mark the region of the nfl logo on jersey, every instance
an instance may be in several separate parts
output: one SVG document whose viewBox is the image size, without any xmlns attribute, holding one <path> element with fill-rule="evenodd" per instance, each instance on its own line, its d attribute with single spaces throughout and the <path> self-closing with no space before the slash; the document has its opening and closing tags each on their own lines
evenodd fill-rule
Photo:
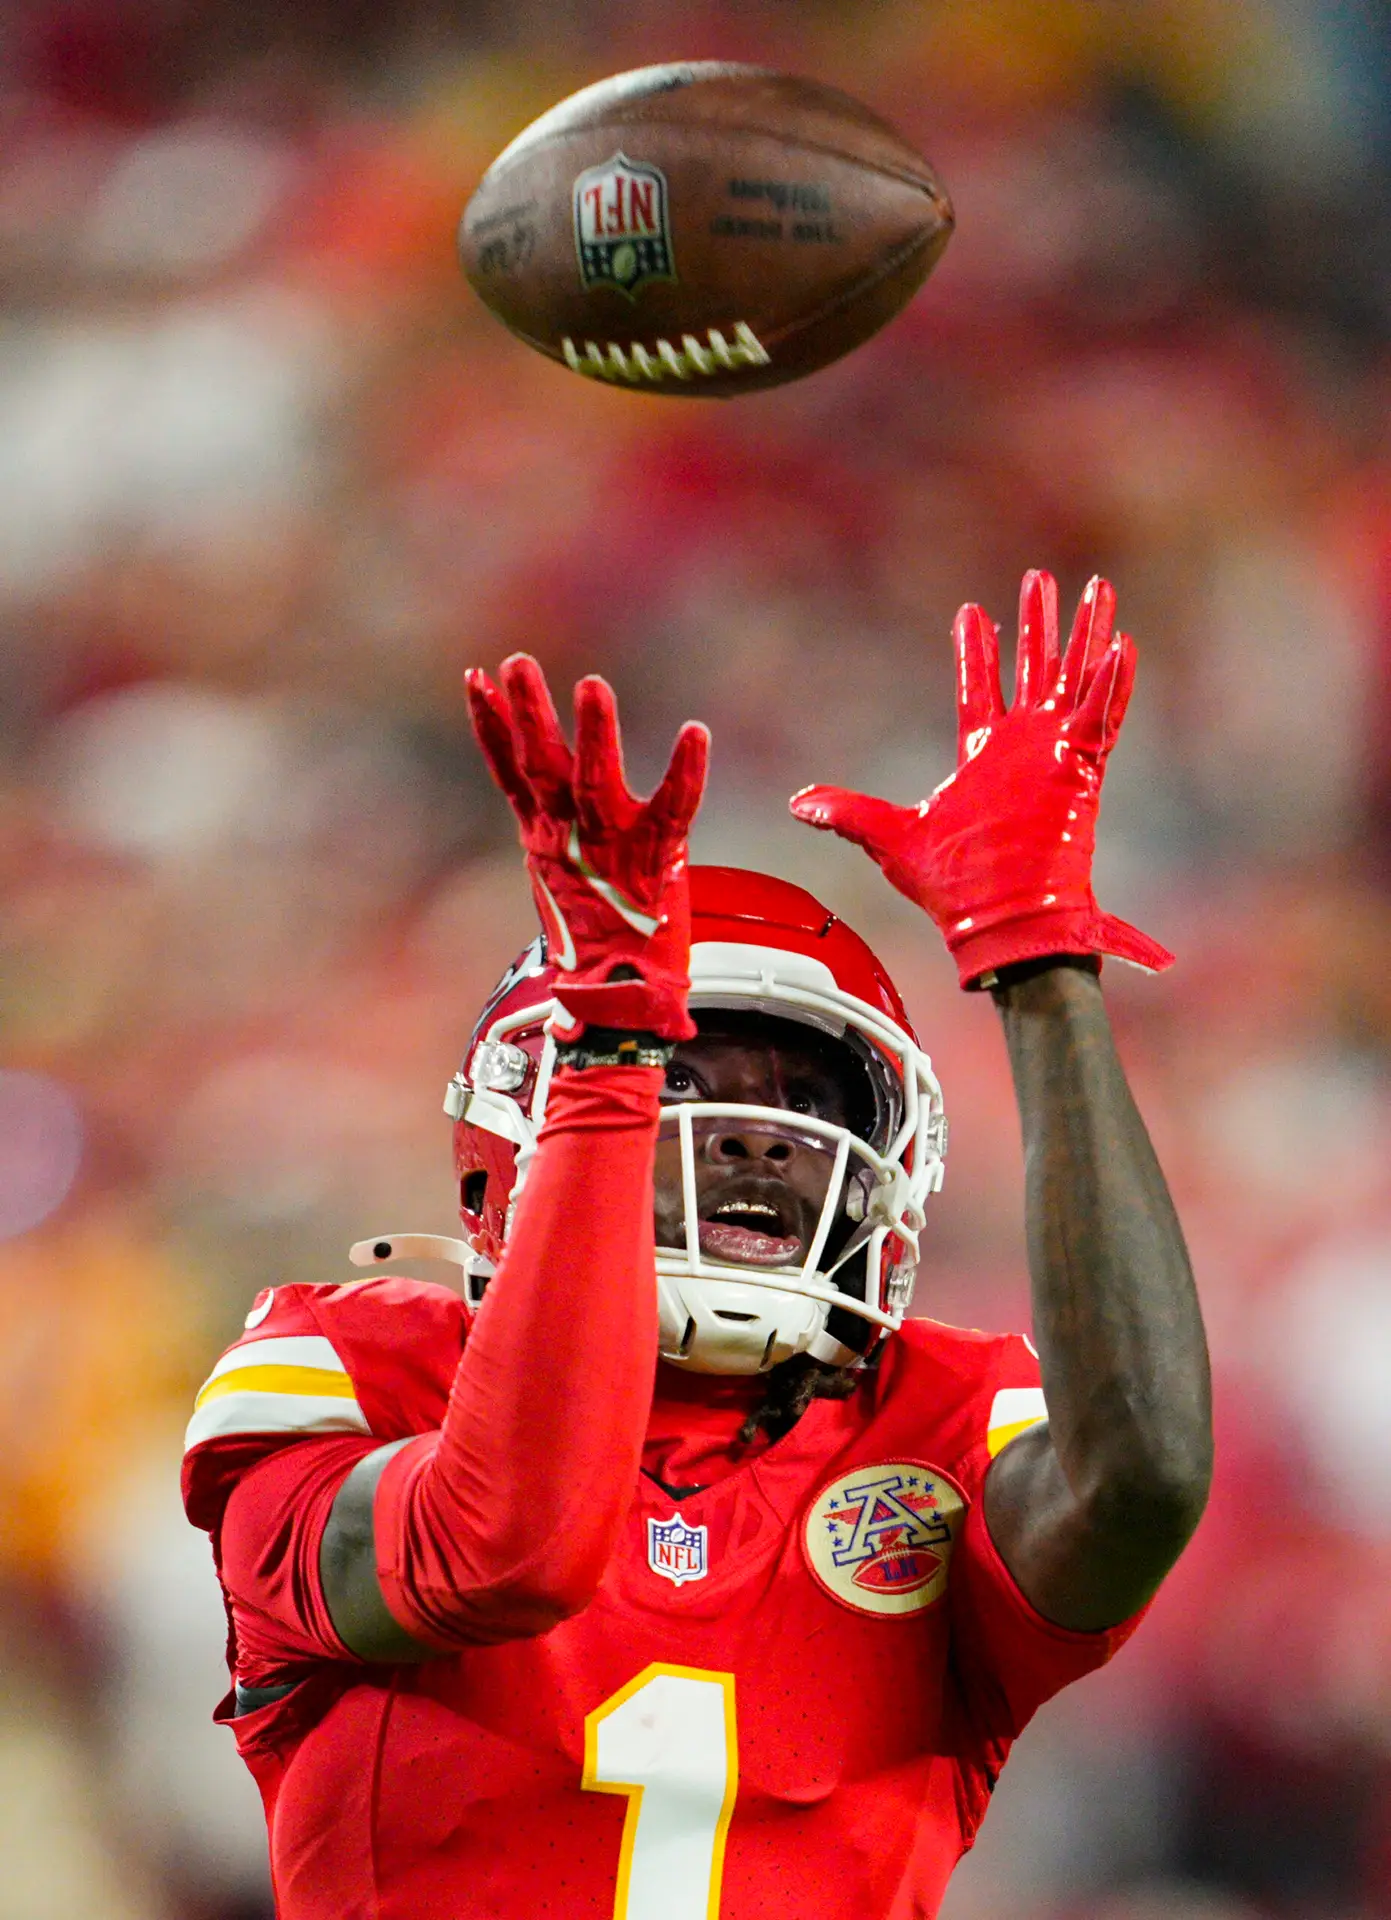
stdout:
<svg viewBox="0 0 1391 1920">
<path fill-rule="evenodd" d="M 651 1518 L 647 1520 L 649 1565 L 654 1572 L 670 1580 L 678 1587 L 685 1582 L 705 1578 L 707 1571 L 707 1544 L 708 1530 L 705 1525 L 687 1526 L 678 1512 L 665 1522 Z"/>
<path fill-rule="evenodd" d="M 658 167 L 630 161 L 620 151 L 609 160 L 578 175 L 573 186 L 573 210 L 576 247 L 581 280 L 586 289 L 605 285 L 632 297 L 645 282 L 675 279 L 669 223 L 666 177 Z"/>
</svg>

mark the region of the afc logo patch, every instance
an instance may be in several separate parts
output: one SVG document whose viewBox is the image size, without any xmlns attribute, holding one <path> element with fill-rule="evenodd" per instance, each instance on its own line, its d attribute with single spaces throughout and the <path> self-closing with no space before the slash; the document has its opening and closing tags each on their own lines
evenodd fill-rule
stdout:
<svg viewBox="0 0 1391 1920">
<path fill-rule="evenodd" d="M 657 166 L 631 161 L 619 151 L 606 162 L 580 173 L 573 185 L 573 216 L 576 248 L 581 280 L 586 290 L 605 285 L 632 298 L 646 282 L 676 280 L 668 212 L 667 178 Z"/>
<path fill-rule="evenodd" d="M 856 1611 L 881 1616 L 906 1616 L 927 1609 L 945 1593 L 953 1543 L 966 1507 L 959 1489 L 939 1470 L 913 1461 L 864 1466 L 839 1477 L 822 1490 L 809 1507 L 803 1536 L 806 1561 L 815 1579 L 832 1597 Z"/>
<path fill-rule="evenodd" d="M 665 1523 L 652 1518 L 647 1519 L 648 1559 L 650 1569 L 678 1587 L 688 1581 L 703 1579 L 708 1572 L 707 1553 L 708 1528 L 703 1524 L 690 1527 L 677 1512 Z"/>
</svg>

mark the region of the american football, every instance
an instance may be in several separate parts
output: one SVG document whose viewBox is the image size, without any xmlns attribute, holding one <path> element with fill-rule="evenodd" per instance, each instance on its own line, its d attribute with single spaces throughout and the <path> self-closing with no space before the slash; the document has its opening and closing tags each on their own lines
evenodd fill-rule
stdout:
<svg viewBox="0 0 1391 1920">
<path fill-rule="evenodd" d="M 491 165 L 466 208 L 458 239 L 464 273 L 485 303 L 524 342 L 585 376 L 636 390 L 680 396 L 728 397 L 798 379 L 855 349 L 902 309 L 932 270 L 953 229 L 952 204 L 929 164 L 887 123 L 848 95 L 811 81 L 744 65 L 697 61 L 649 67 L 614 76 L 570 96 L 527 127 Z"/>
</svg>

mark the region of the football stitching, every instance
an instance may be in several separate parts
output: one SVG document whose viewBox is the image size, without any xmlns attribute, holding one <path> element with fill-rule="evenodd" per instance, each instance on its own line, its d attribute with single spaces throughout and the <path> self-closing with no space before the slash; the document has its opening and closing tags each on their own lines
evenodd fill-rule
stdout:
<svg viewBox="0 0 1391 1920">
<path fill-rule="evenodd" d="M 924 230 L 912 236 L 879 260 L 869 272 L 831 296 L 819 307 L 787 324 L 776 336 L 777 343 L 781 344 L 856 302 L 863 294 L 871 292 L 898 271 L 913 255 L 939 241 L 941 228 L 934 230 Z"/>
<path fill-rule="evenodd" d="M 726 340 L 721 330 L 710 327 L 704 344 L 695 333 L 682 334 L 680 350 L 668 339 L 658 338 L 653 353 L 640 342 L 630 342 L 626 348 L 618 342 L 585 341 L 582 355 L 571 335 L 562 336 L 563 359 L 571 369 L 587 377 L 613 382 L 658 384 L 671 377 L 683 380 L 771 364 L 771 357 L 747 322 L 734 322 L 732 343 Z"/>
</svg>

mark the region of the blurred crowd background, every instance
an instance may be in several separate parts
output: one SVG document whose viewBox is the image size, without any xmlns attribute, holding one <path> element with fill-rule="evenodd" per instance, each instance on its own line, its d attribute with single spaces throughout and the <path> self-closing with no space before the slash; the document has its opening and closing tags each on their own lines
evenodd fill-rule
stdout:
<svg viewBox="0 0 1391 1920">
<path fill-rule="evenodd" d="M 1391 28 L 1376 0 L 629 0 L 10 0 L 0 14 L 0 1846 L 3 1920 L 268 1920 L 259 1806 L 210 1710 L 224 1688 L 221 1617 L 206 1541 L 182 1522 L 176 1468 L 190 1396 L 264 1282 L 348 1278 L 347 1243 L 373 1231 L 452 1228 L 449 1134 L 439 1102 L 483 995 L 531 928 L 511 826 L 465 733 L 460 671 L 526 644 L 559 682 L 598 668 L 619 687 L 636 775 L 650 779 L 680 718 L 703 716 L 717 745 L 696 857 L 770 868 L 811 886 L 882 949 L 944 1078 L 954 1135 L 946 1190 L 933 1206 L 919 1308 L 981 1326 L 1025 1321 L 1018 1131 L 991 1006 L 959 995 L 936 937 L 858 856 L 787 818 L 785 795 L 815 779 L 916 799 L 952 764 L 950 617 L 970 597 L 1008 624 L 1023 568 L 1050 565 L 1070 602 L 1095 568 L 1114 579 L 1143 664 L 1103 811 L 1100 896 L 1180 953 L 1162 980 L 1107 972 L 1126 1055 L 1189 1229 L 1216 1355 L 1220 1460 L 1212 1511 L 1145 1630 L 1111 1670 L 1056 1702 L 1027 1734 L 948 1904 L 954 1920 L 1363 1920 L 1391 1909 Z M 918 140 L 953 192 L 959 231 L 926 292 L 867 349 L 798 387 L 729 405 L 683 406 L 593 388 L 514 343 L 472 298 L 453 265 L 453 224 L 488 159 L 539 110 L 586 81 L 648 61 L 714 55 L 799 70 L 860 95 Z"/>
</svg>

